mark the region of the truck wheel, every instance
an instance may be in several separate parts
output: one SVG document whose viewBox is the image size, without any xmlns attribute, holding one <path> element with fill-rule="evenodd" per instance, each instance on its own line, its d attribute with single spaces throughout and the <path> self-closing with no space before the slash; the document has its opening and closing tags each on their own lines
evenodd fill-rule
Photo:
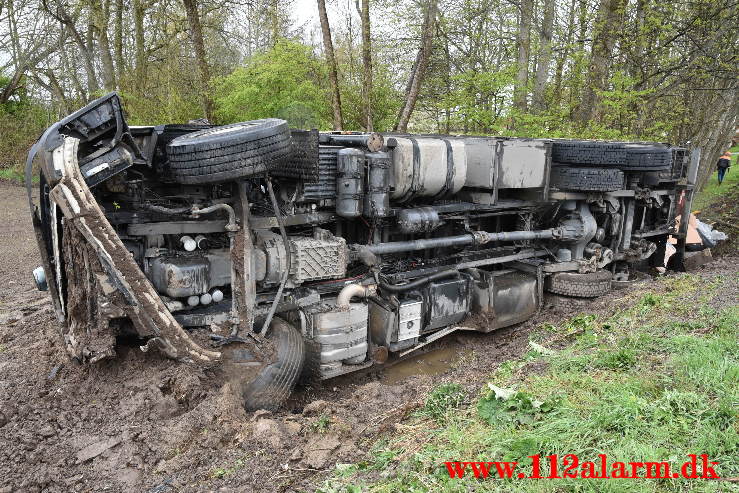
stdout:
<svg viewBox="0 0 739 493">
<path fill-rule="evenodd" d="M 183 135 L 172 140 L 167 146 L 170 172 L 174 180 L 183 184 L 215 183 L 247 177 L 266 172 L 285 161 L 291 154 L 291 136 L 286 120 L 270 118 L 210 128 Z"/>
<path fill-rule="evenodd" d="M 657 171 L 671 168 L 672 164 L 672 151 L 670 148 L 654 145 L 630 144 L 625 144 L 626 154 L 626 163 L 619 169 L 638 171 Z"/>
<path fill-rule="evenodd" d="M 601 270 L 596 272 L 584 274 L 567 272 L 561 273 L 556 273 L 548 277 L 545 282 L 545 290 L 549 292 L 562 295 L 575 297 L 590 298 L 601 296 L 609 292 L 611 288 L 611 281 L 612 277 L 610 272 L 606 270 Z"/>
<path fill-rule="evenodd" d="M 277 409 L 287 400 L 299 378 L 304 363 L 305 351 L 303 338 L 299 331 L 282 319 L 275 317 L 271 324 L 268 339 L 274 342 L 274 354 L 270 363 L 263 367 L 254 379 L 245 386 L 243 393 L 245 408 L 250 411 L 261 409 L 273 411 Z"/>
<path fill-rule="evenodd" d="M 552 148 L 552 160 L 559 163 L 565 163 L 604 166 L 621 166 L 626 164 L 626 150 L 623 145 L 619 143 L 588 141 L 554 141 Z"/>
<path fill-rule="evenodd" d="M 623 188 L 624 182 L 624 176 L 623 172 L 616 169 L 606 168 L 588 168 L 555 166 L 551 170 L 551 174 L 550 185 L 559 189 L 565 190 L 584 191 L 613 191 Z"/>
</svg>

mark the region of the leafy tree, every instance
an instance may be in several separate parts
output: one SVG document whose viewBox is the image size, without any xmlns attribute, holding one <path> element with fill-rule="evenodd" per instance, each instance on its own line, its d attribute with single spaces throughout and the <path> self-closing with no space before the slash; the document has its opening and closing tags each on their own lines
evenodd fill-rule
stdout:
<svg viewBox="0 0 739 493">
<path fill-rule="evenodd" d="M 331 128 L 330 96 L 327 90 L 327 73 L 325 65 L 314 56 L 310 48 L 297 42 L 281 39 L 266 53 L 250 58 L 243 67 L 237 68 L 229 75 L 216 82 L 216 114 L 219 122 L 224 123 L 274 117 L 286 119 L 293 127 L 306 128 Z"/>
</svg>

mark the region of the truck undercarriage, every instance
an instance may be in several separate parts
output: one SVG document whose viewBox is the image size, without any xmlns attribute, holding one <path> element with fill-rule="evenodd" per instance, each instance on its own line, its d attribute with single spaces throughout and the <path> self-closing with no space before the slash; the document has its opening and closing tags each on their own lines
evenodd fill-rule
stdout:
<svg viewBox="0 0 739 493">
<path fill-rule="evenodd" d="M 277 407 L 300 378 L 326 379 L 399 358 L 457 329 L 470 314 L 485 314 L 487 322 L 479 330 L 486 332 L 525 321 L 540 309 L 545 291 L 567 296 L 597 297 L 639 265 L 663 266 L 668 235 L 681 236 L 675 227 L 690 162 L 686 149 L 659 144 L 459 136 L 325 133 L 289 129 L 283 120 L 270 119 L 224 126 L 196 125 L 127 127 L 117 95 L 113 92 L 50 127 L 28 155 L 27 176 L 30 203 L 43 264 L 35 276 L 40 286 L 48 286 L 68 353 L 79 361 L 92 362 L 115 355 L 116 336 L 135 335 L 145 351 L 155 346 L 171 358 L 203 365 L 220 365 L 227 356 L 258 370 L 243 388 L 247 408 Z M 31 200 L 32 170 L 40 170 L 40 201 Z M 196 337 L 197 328 L 208 328 L 209 340 Z"/>
</svg>

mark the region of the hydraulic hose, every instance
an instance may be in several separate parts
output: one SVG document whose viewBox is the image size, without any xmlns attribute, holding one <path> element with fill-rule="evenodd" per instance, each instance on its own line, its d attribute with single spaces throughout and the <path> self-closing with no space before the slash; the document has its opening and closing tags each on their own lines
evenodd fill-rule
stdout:
<svg viewBox="0 0 739 493">
<path fill-rule="evenodd" d="M 151 204 L 145 204 L 141 207 L 152 212 L 163 214 L 177 215 L 184 214 L 188 214 L 192 211 L 190 207 L 173 208 L 168 208 Z"/>
<path fill-rule="evenodd" d="M 425 276 L 405 284 L 399 285 L 393 285 L 381 282 L 379 285 L 381 289 L 388 292 L 397 293 L 403 292 L 418 288 L 430 282 L 451 277 L 459 273 L 457 270 L 446 270 Z"/>
<path fill-rule="evenodd" d="M 235 231 L 239 230 L 234 209 L 230 205 L 223 203 L 219 203 L 200 209 L 193 207 L 191 210 L 191 214 L 196 217 L 202 215 L 212 213 L 218 211 L 226 211 L 228 215 L 228 222 L 226 226 L 226 231 Z"/>
</svg>

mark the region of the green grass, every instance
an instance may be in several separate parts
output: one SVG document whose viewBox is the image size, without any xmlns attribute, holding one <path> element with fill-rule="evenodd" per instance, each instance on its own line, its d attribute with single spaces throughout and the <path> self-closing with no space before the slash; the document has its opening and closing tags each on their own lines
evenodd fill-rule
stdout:
<svg viewBox="0 0 739 493">
<path fill-rule="evenodd" d="M 732 153 L 732 164 L 725 177 L 722 185 L 718 185 L 717 175 L 714 163 L 711 177 L 703 189 L 695 196 L 692 206 L 692 211 L 700 211 L 704 209 L 713 202 L 720 196 L 726 193 L 734 187 L 739 186 L 739 166 L 736 165 L 739 161 L 739 146 L 735 146 L 730 149 Z"/>
<path fill-rule="evenodd" d="M 325 414 L 321 414 L 319 418 L 314 422 L 309 425 L 309 429 L 313 432 L 322 433 L 326 433 L 331 425 L 331 417 Z"/>
<path fill-rule="evenodd" d="M 739 477 L 739 421 L 736 408 L 739 397 L 738 305 L 715 309 L 708 303 L 738 278 L 728 275 L 708 281 L 691 274 L 661 280 L 652 286 L 653 290 L 630 294 L 612 316 L 581 315 L 555 326 L 542 326 L 531 339 L 548 348 L 565 339 L 570 343 L 552 354 L 529 353 L 496 369 L 487 381 L 480 380 L 481 392 L 466 406 L 455 396 L 460 387 L 448 384 L 432 391 L 422 412 L 418 413 L 398 432 L 377 442 L 366 462 L 341 466 L 319 491 L 326 492 L 427 492 L 499 491 L 542 492 L 575 491 L 610 492 L 736 491 L 735 485 L 722 481 L 674 479 L 558 479 L 536 480 L 449 479 L 444 461 L 518 461 L 527 472 L 531 454 L 577 454 L 581 460 L 594 460 L 600 452 L 608 455 L 610 461 L 667 461 L 673 467 L 683 463 L 689 454 L 707 453 L 717 463 L 721 477 Z M 422 442 L 411 435 L 421 429 L 428 435 Z M 411 443 L 419 443 L 417 451 L 407 449 Z M 496 399 L 496 394 L 506 394 L 507 400 Z M 526 371 L 536 362 L 536 372 Z"/>
<path fill-rule="evenodd" d="M 0 168 L 0 180 L 11 181 L 16 182 L 21 184 L 24 183 L 24 174 L 15 167 L 10 167 L 8 168 Z"/>
</svg>

